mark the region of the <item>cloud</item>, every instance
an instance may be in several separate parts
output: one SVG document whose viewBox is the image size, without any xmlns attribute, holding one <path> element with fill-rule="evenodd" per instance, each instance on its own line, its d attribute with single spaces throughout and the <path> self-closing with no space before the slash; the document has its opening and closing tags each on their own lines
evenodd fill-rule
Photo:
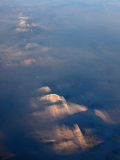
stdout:
<svg viewBox="0 0 120 160">
<path fill-rule="evenodd" d="M 41 52 L 46 52 L 50 50 L 52 48 L 48 47 L 42 47 L 41 50 Z"/>
<path fill-rule="evenodd" d="M 40 101 L 48 101 L 52 103 L 56 103 L 56 102 L 60 101 L 64 103 L 66 103 L 65 99 L 63 99 L 65 98 L 56 94 L 49 94 L 41 97 L 36 98 Z"/>
<path fill-rule="evenodd" d="M 39 53 L 43 53 L 48 51 L 52 49 L 49 47 L 40 46 L 38 43 L 27 43 L 24 48 L 27 50 L 32 49 L 36 49 L 37 48 Z"/>
<path fill-rule="evenodd" d="M 35 92 L 42 93 L 47 93 L 51 92 L 51 91 L 50 87 L 46 86 L 44 86 L 35 90 L 37 91 Z"/>
<path fill-rule="evenodd" d="M 30 27 L 30 23 L 29 25 L 25 20 L 22 19 L 18 21 L 18 26 L 21 27 Z"/>
<path fill-rule="evenodd" d="M 30 17 L 21 16 L 17 18 L 20 20 L 28 20 L 29 18 Z"/>
<path fill-rule="evenodd" d="M 40 23 L 32 23 L 30 24 L 34 27 L 38 27 L 43 30 L 45 31 L 49 31 L 53 30 L 49 27 Z"/>
<path fill-rule="evenodd" d="M 56 142 L 54 146 L 54 149 L 58 151 L 61 150 L 68 150 L 69 152 L 69 149 L 72 150 L 79 148 L 81 148 L 83 151 L 86 147 L 87 149 L 87 143 L 84 136 L 83 135 L 78 125 L 76 123 L 73 128 L 70 128 L 65 126 L 56 128 L 55 131 Z"/>
<path fill-rule="evenodd" d="M 24 28 L 16 28 L 16 32 L 28 32 L 29 30 L 30 29 Z"/>
<path fill-rule="evenodd" d="M 60 96 L 56 94 L 46 94 L 48 95 L 41 96 L 34 98 L 32 98 L 31 102 L 31 106 L 33 106 L 33 108 L 39 108 L 39 109 L 43 108 L 42 111 L 36 110 L 38 111 L 33 112 L 32 116 L 39 116 L 39 117 L 47 119 L 48 118 L 52 119 L 53 117 L 53 119 L 56 118 L 54 119 L 60 118 L 66 115 L 71 115 L 79 112 L 86 111 L 87 111 L 87 107 L 85 106 L 72 103 L 70 103 L 68 104 L 63 96 Z M 38 90 L 42 91 L 40 90 L 46 90 L 44 89 L 50 90 L 50 88 L 42 88 Z M 44 105 L 44 109 L 43 107 Z"/>
<path fill-rule="evenodd" d="M 52 144 L 52 148 L 56 153 L 61 154 L 71 154 L 75 152 L 83 152 L 101 143 L 102 141 L 95 136 L 94 136 L 93 132 L 89 133 L 87 131 L 85 135 L 84 136 L 81 130 L 78 125 L 79 124 L 74 124 L 74 126 L 72 127 L 64 126 L 66 125 L 60 126 L 56 126 L 53 130 L 49 131 L 45 131 L 47 132 L 47 134 L 44 132 L 45 137 L 44 135 L 41 142 L 50 143 Z M 38 139 L 41 138 L 41 133 L 39 132 L 37 132 L 37 137 Z M 48 135 L 50 136 L 45 136 Z"/>
<path fill-rule="evenodd" d="M 38 47 L 40 45 L 36 43 L 28 43 L 25 47 L 25 49 L 30 49 L 36 47 Z"/>
<path fill-rule="evenodd" d="M 72 115 L 76 113 L 83 112 L 87 111 L 89 109 L 85 106 L 69 102 L 68 103 L 64 97 L 57 94 L 53 94 L 51 89 L 47 86 L 43 86 L 43 87 L 36 89 L 35 92 L 38 91 L 37 93 L 41 95 L 31 98 L 30 103 L 31 109 L 32 107 L 31 115 L 29 119 L 29 124 L 31 127 L 31 131 L 33 136 L 40 141 L 41 141 L 47 145 L 48 144 L 52 147 L 50 148 L 58 154 L 70 154 L 78 152 L 83 152 L 103 142 L 100 140 L 96 135 L 95 137 L 93 130 L 88 128 L 84 128 L 80 129 L 79 125 L 77 123 L 72 126 L 74 127 L 70 127 L 65 125 L 58 125 L 58 121 L 67 116 Z"/>
<path fill-rule="evenodd" d="M 80 151 L 84 151 L 89 148 L 91 148 L 99 144 L 100 142 L 101 144 L 101 140 L 98 140 L 93 134 L 91 135 L 88 134 L 84 136 L 81 130 L 78 125 L 79 124 L 74 124 L 74 126 L 72 128 L 64 126 L 63 127 L 59 127 L 55 130 L 56 136 L 56 143 L 54 144 L 54 148 L 57 152 L 61 152 L 62 150 L 62 154 L 65 150 L 67 152 Z M 92 136 L 91 138 L 89 137 Z"/>
<path fill-rule="evenodd" d="M 101 111 L 97 109 L 94 110 L 95 114 L 96 115 L 102 119 L 106 122 L 111 123 L 112 121 L 108 113 L 104 111 Z"/>
<path fill-rule="evenodd" d="M 18 20 L 17 25 L 16 32 L 27 32 L 32 31 L 31 26 L 28 22 L 27 20 L 30 18 L 22 16 L 17 18 Z"/>
<path fill-rule="evenodd" d="M 115 124 L 120 124 L 120 112 L 119 108 L 115 107 L 113 108 L 115 109 L 108 109 L 108 111 L 95 109 L 94 111 L 95 115 L 96 115 L 106 122 L 106 123 Z"/>
<path fill-rule="evenodd" d="M 26 65 L 30 64 L 28 65 L 34 65 L 32 64 L 41 66 L 46 67 L 54 67 L 59 65 L 63 63 L 63 61 L 58 59 L 54 57 L 47 56 L 43 57 L 42 56 L 38 56 L 36 59 L 34 58 L 25 59 L 19 62 L 17 65 L 23 65 L 28 64 Z M 39 52 L 42 52 L 40 53 L 45 52 L 47 51 L 47 49 L 41 48 Z M 26 53 L 26 55 L 28 54 L 30 53 Z"/>
<path fill-rule="evenodd" d="M 12 46 L 7 48 L 6 46 L 2 46 L 2 48 L 0 45 L 1 49 L 1 52 L 5 53 L 3 55 L 2 53 L 0 60 L 0 64 L 4 66 L 9 66 L 13 67 L 18 66 L 22 66 L 22 65 L 24 66 L 33 65 L 46 66 L 51 65 L 49 66 L 53 65 L 53 63 L 57 63 L 58 61 L 56 62 L 56 59 L 48 57 L 49 56 L 45 57 L 42 57 L 42 55 L 40 55 L 50 50 L 50 48 L 48 47 L 40 46 L 35 43 L 29 43 L 25 46 L 26 50 L 23 50 L 18 49 L 16 46 Z M 37 47 L 34 51 L 30 49 L 33 48 L 31 47 Z M 24 32 L 27 32 L 25 31 L 24 30 L 23 28 L 23 31 Z M 29 49 L 31 50 L 27 50 L 28 49 Z"/>
<path fill-rule="evenodd" d="M 50 31 L 51 29 L 48 27 L 44 25 L 39 23 L 35 23 L 31 22 L 31 24 L 28 20 L 31 18 L 23 16 L 23 13 L 21 17 L 20 15 L 17 19 L 17 25 L 16 32 L 32 32 L 32 28 L 34 28 L 38 27 L 42 30 L 46 31 Z"/>
<path fill-rule="evenodd" d="M 30 65 L 36 62 L 37 61 L 33 58 L 29 59 L 25 59 L 22 63 L 24 65 Z"/>
</svg>

